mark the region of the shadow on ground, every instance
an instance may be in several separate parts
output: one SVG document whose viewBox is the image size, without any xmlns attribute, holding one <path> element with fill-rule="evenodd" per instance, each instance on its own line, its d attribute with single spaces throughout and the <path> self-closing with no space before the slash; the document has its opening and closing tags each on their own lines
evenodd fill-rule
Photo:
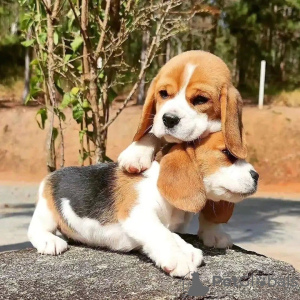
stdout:
<svg viewBox="0 0 300 300">
<path fill-rule="evenodd" d="M 228 224 L 224 226 L 227 232 L 231 234 L 235 243 L 246 243 L 257 242 L 262 240 L 269 241 L 278 241 L 286 236 L 292 235 L 292 231 L 296 229 L 296 226 L 300 226 L 300 202 L 290 200 L 253 198 L 249 198 L 235 206 L 234 213 Z M 196 215 L 192 221 L 190 226 L 187 232 L 195 234 L 198 228 L 198 221 Z"/>
<path fill-rule="evenodd" d="M 225 227 L 226 232 L 230 233 L 235 244 L 243 246 L 250 243 L 276 247 L 281 246 L 289 246 L 295 249 L 299 246 L 300 242 L 299 229 L 300 231 L 300 202 L 288 200 L 274 199 L 250 198 L 236 205 L 234 213 L 230 221 Z M 24 249 L 31 246 L 27 239 L 27 230 L 34 208 L 34 204 L 28 203 L 24 204 L 16 203 L 6 208 L 2 207 L 0 210 L 0 252 L 12 250 Z M 198 227 L 198 219 L 195 215 L 187 232 L 193 234 L 197 233 Z"/>
</svg>

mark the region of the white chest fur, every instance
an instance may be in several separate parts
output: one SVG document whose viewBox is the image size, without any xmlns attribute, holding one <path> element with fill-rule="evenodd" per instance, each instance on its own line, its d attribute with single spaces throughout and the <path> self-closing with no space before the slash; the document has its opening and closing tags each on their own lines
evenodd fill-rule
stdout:
<svg viewBox="0 0 300 300">
<path fill-rule="evenodd" d="M 136 188 L 138 192 L 138 203 L 136 209 L 141 211 L 143 216 L 151 211 L 155 213 L 159 218 L 163 225 L 173 231 L 181 230 L 183 225 L 189 220 L 190 214 L 182 211 L 175 208 L 165 199 L 161 196 L 158 190 L 157 186 L 157 182 L 159 174 L 159 170 L 160 166 L 158 162 L 153 162 L 150 169 L 147 170 L 144 174 L 144 179 L 138 184 Z"/>
</svg>

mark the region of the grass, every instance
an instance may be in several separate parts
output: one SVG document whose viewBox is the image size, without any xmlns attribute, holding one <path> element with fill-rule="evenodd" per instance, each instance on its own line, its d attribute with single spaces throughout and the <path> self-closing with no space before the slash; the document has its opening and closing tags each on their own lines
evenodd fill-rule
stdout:
<svg viewBox="0 0 300 300">
<path fill-rule="evenodd" d="M 297 89 L 293 91 L 283 91 L 278 94 L 279 95 L 274 96 L 271 102 L 273 103 L 273 104 L 286 106 L 291 107 L 300 107 L 300 89 Z"/>
<path fill-rule="evenodd" d="M 12 101 L 21 102 L 23 90 L 24 88 L 24 81 L 20 79 L 15 81 L 11 84 L 7 85 L 0 84 L 0 100 L 8 100 Z"/>
</svg>

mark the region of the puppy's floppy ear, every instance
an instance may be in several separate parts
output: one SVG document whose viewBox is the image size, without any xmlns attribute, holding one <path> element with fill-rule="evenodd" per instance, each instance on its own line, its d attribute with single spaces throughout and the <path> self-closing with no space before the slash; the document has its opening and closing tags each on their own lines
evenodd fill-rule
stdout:
<svg viewBox="0 0 300 300">
<path fill-rule="evenodd" d="M 195 153 L 193 148 L 182 144 L 178 144 L 172 148 L 169 153 L 162 157 L 160 164 L 160 171 L 157 185 L 160 193 L 168 202 L 178 209 L 190 212 L 199 212 L 204 207 L 206 200 L 206 196 L 204 188 L 203 180 L 200 174 L 198 173 L 196 164 L 194 160 L 195 158 Z"/>
<path fill-rule="evenodd" d="M 242 118 L 242 107 L 243 103 L 240 95 L 238 91 L 232 86 L 225 86 L 222 88 L 220 100 L 221 104 L 221 114 L 222 130 L 226 146 L 232 155 L 240 159 L 245 159 L 247 155 L 247 148 L 245 138 L 245 134 L 243 129 Z"/>
<path fill-rule="evenodd" d="M 211 200 L 207 200 L 205 207 L 203 208 L 201 212 L 204 216 L 207 221 L 218 224 L 223 223 L 227 223 L 231 217 L 235 206 L 234 203 L 230 203 L 226 201 L 223 201 L 215 202 Z"/>
<path fill-rule="evenodd" d="M 138 128 L 133 140 L 136 141 L 140 140 L 144 135 L 150 131 L 153 124 L 153 120 L 156 113 L 156 107 L 155 109 L 156 104 L 155 97 L 155 90 L 156 78 L 154 78 L 151 83 L 149 88 L 147 94 L 143 108 L 142 114 Z"/>
</svg>

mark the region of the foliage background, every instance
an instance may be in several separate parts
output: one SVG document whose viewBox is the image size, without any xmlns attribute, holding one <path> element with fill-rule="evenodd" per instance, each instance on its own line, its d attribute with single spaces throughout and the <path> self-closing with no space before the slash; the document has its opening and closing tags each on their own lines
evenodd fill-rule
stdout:
<svg viewBox="0 0 300 300">
<path fill-rule="evenodd" d="M 283 89 L 291 90 L 299 86 L 300 74 L 300 0 L 209 0 L 205 1 L 193 0 L 188 0 L 181 9 L 185 11 L 198 5 L 208 9 L 204 12 L 197 14 L 188 25 L 188 31 L 180 34 L 171 39 L 171 57 L 179 52 L 191 49 L 200 49 L 212 52 L 224 59 L 231 69 L 237 86 L 248 92 L 247 96 L 256 97 L 257 93 L 260 61 L 265 58 L 267 62 L 267 93 L 275 93 Z M 0 79 L 2 84 L 23 75 L 24 59 L 24 50 L 20 43 L 20 25 L 17 35 L 12 33 L 12 23 L 21 24 L 23 12 L 16 1 L 8 0 L 0 0 Z M 130 36 L 124 48 L 128 63 L 133 66 L 138 66 L 142 44 L 142 31 L 134 33 Z M 156 57 L 147 73 L 147 81 L 155 74 L 163 61 L 165 44 L 161 48 L 161 56 Z M 128 70 L 124 82 L 131 82 L 136 74 Z M 128 86 L 121 87 L 117 92 L 128 90 Z"/>
<path fill-rule="evenodd" d="M 108 25 L 109 31 L 106 31 L 103 54 L 111 52 L 111 58 L 97 77 L 98 98 L 101 103 L 107 103 L 107 108 L 117 96 L 124 100 L 137 82 L 139 86 L 132 97 L 142 104 L 147 86 L 160 67 L 173 56 L 187 50 L 198 49 L 212 52 L 221 57 L 229 66 L 235 84 L 241 92 L 247 103 L 257 101 L 260 65 L 262 59 L 267 60 L 265 103 L 275 102 L 292 106 L 300 106 L 299 85 L 300 73 L 300 0 L 193 0 L 183 1 L 166 15 L 165 31 L 172 29 L 172 33 L 155 44 L 157 48 L 147 67 L 145 76 L 139 77 L 141 62 L 154 37 L 161 17 L 164 13 L 168 0 L 154 1 L 139 0 L 133 1 L 111 0 L 112 6 L 119 5 L 118 15 L 114 15 L 113 10 L 109 12 Z M 109 119 L 109 111 L 98 118 L 99 123 L 93 121 L 94 109 L 90 93 L 90 78 L 85 78 L 84 59 L 85 44 L 76 14 L 80 17 L 83 0 L 75 1 L 71 0 L 61 1 L 59 15 L 53 22 L 53 53 L 59 63 L 55 65 L 53 84 L 55 91 L 55 101 L 50 97 L 43 97 L 43 92 L 47 91 L 46 81 L 49 89 L 49 57 L 48 53 L 49 29 L 45 3 L 55 3 L 55 1 L 23 0 L 18 2 L 11 0 L 0 0 L 0 84 L 11 88 L 17 80 L 23 78 L 24 70 L 24 58 L 28 50 L 31 60 L 31 71 L 30 92 L 26 99 L 36 101 L 40 106 L 37 111 L 37 119 L 40 127 L 44 129 L 46 120 L 51 122 L 50 112 L 62 122 L 64 121 L 64 108 L 71 107 L 73 111 L 73 117 L 80 127 L 79 138 L 81 142 L 80 161 L 91 160 L 96 152 L 93 146 L 103 149 L 100 160 L 106 160 L 105 151 L 107 134 L 105 129 Z M 108 1 L 95 0 L 89 1 L 88 34 L 93 48 L 102 31 L 95 25 L 97 16 L 103 22 L 105 18 L 105 6 Z M 133 29 L 128 31 L 124 40 L 116 51 L 110 51 L 110 39 L 120 38 L 120 23 L 124 21 L 129 28 L 143 12 L 149 3 L 153 4 L 162 3 L 163 5 L 157 12 L 145 14 L 141 22 Z M 56 168 L 54 139 L 59 135 L 63 136 L 61 125 L 54 127 L 53 121 L 48 140 L 48 151 L 54 150 L 49 156 L 48 169 Z M 136 9 L 126 13 L 126 5 L 132 1 Z M 98 132 L 104 128 L 103 135 L 96 137 L 98 124 Z M 70 8 L 69 4 L 74 3 L 75 13 Z M 29 50 L 33 46 L 35 51 Z"/>
</svg>

